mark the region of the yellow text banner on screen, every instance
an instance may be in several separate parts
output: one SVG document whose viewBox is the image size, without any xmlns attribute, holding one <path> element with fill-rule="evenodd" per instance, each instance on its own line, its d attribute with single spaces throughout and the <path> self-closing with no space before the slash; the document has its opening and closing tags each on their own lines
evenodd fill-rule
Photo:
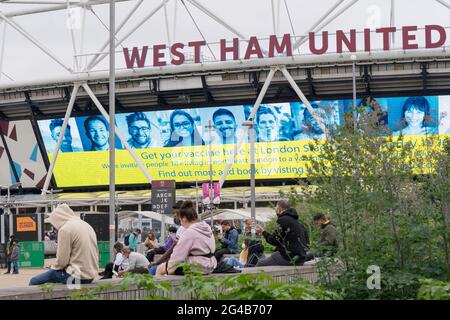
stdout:
<svg viewBox="0 0 450 320">
<path fill-rule="evenodd" d="M 192 147 L 162 148 L 136 149 L 133 150 L 140 159 L 154 180 L 175 180 L 179 182 L 209 181 L 210 159 L 209 145 Z M 315 145 L 314 141 L 304 141 L 297 141 L 262 143 L 256 143 L 256 179 L 281 179 L 306 177 L 310 157 L 319 158 L 321 144 Z M 56 181 L 59 187 L 97 186 L 109 184 L 109 151 L 86 152 L 60 153 L 54 171 Z M 121 185 L 132 184 L 144 184 L 148 181 L 127 150 L 116 150 L 116 183 Z M 226 180 L 248 180 L 250 176 L 250 169 L 249 144 L 244 144 L 240 150 Z M 218 181 L 224 170 L 236 145 L 214 145 L 211 149 L 213 168 L 213 180 Z M 420 136 L 414 137 L 406 137 L 403 142 L 412 141 L 416 151 L 424 151 L 424 137 Z M 440 135 L 441 143 L 444 137 L 450 137 L 450 135 Z M 48 157 L 52 159 L 52 153 Z"/>
</svg>

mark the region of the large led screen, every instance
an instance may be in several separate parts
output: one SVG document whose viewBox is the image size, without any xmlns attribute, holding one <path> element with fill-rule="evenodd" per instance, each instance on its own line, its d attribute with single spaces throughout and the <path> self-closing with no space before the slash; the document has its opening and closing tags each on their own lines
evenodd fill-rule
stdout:
<svg viewBox="0 0 450 320">
<path fill-rule="evenodd" d="M 179 182 L 199 182 L 209 180 L 211 160 L 213 169 L 213 179 L 218 180 L 234 152 L 238 153 L 227 179 L 232 180 L 249 180 L 249 133 L 241 124 L 250 116 L 253 106 L 249 105 L 227 106 L 128 113 L 116 115 L 115 124 L 123 137 L 124 143 L 116 137 L 116 183 L 121 184 L 138 184 L 149 183 L 125 147 L 125 141 L 140 159 L 154 180 L 175 180 Z M 306 158 L 317 152 L 310 147 L 311 140 L 324 139 L 324 134 L 302 102 L 262 104 L 255 118 L 256 144 L 256 179 L 278 179 L 306 177 Z M 54 171 L 58 187 L 93 186 L 108 185 L 109 125 L 102 115 L 70 118 Z M 427 96 L 394 98 L 362 99 L 359 103 L 367 106 L 368 111 L 378 106 L 380 111 L 379 120 L 395 134 L 416 137 L 426 134 L 450 135 L 450 96 Z M 343 122 L 343 113 L 349 110 L 352 101 L 346 100 L 323 101 L 311 101 L 312 106 L 330 131 Z M 55 149 L 62 126 L 62 118 L 39 121 L 40 129 L 50 160 Z M 245 142 L 240 149 L 236 149 L 239 138 Z"/>
</svg>

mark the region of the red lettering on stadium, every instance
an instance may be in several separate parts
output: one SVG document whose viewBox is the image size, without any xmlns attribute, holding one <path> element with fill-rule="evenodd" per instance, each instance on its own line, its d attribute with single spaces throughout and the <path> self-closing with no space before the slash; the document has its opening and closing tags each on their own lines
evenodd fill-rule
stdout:
<svg viewBox="0 0 450 320">
<path fill-rule="evenodd" d="M 445 45 L 447 38 L 446 28 L 438 25 L 427 25 L 420 29 L 416 26 L 390 27 L 377 28 L 376 30 L 364 29 L 359 32 L 355 29 L 347 30 L 337 30 L 334 36 L 325 30 L 318 34 L 311 32 L 307 38 L 309 42 L 309 52 L 301 52 L 305 54 L 322 55 L 330 52 L 330 42 L 335 40 L 336 53 L 357 52 L 358 44 L 362 51 L 370 52 L 374 46 L 372 41 L 381 41 L 383 51 L 391 51 L 390 38 L 394 33 L 399 33 L 402 39 L 402 50 L 412 50 L 420 48 L 417 38 L 424 38 L 424 48 L 429 49 L 441 48 Z M 148 54 L 149 46 L 127 48 L 123 48 L 124 57 L 127 68 L 144 68 L 150 61 L 154 67 L 166 66 L 167 64 L 180 65 L 190 61 L 194 63 L 201 63 L 202 50 L 209 45 L 204 41 L 193 41 L 186 45 L 182 43 L 175 43 L 170 46 L 163 44 L 156 44 L 151 48 L 152 54 Z M 280 55 L 291 57 L 295 49 L 291 35 L 286 33 L 282 38 L 272 35 L 263 43 L 254 36 L 244 40 L 235 38 L 230 41 L 222 38 L 219 42 L 219 53 L 220 61 L 271 58 Z M 186 49 L 193 51 L 191 59 L 187 59 Z M 357 37 L 357 33 L 361 33 L 362 37 Z M 241 52 L 242 48 L 246 49 Z"/>
</svg>

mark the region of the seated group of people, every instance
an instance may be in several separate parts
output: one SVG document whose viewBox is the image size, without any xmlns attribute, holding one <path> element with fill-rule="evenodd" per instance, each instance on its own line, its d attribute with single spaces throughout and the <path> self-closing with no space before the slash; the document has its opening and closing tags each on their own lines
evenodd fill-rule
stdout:
<svg viewBox="0 0 450 320">
<path fill-rule="evenodd" d="M 299 265 L 318 256 L 334 254 L 336 250 L 336 229 L 333 223 L 322 214 L 316 215 L 313 220 L 321 228 L 319 244 L 320 250 L 314 252 L 309 249 L 309 236 L 306 228 L 299 220 L 296 210 L 290 207 L 287 201 L 283 200 L 278 203 L 276 210 L 278 217 L 277 221 L 278 227 L 274 233 L 268 233 L 261 226 L 256 226 L 256 232 L 262 235 L 268 243 L 277 248 L 268 258 L 264 254 L 264 248 L 260 240 L 245 239 L 239 258 L 233 257 L 223 257 L 227 254 L 238 254 L 239 233 L 230 221 L 222 221 L 220 228 L 222 232 L 218 234 L 217 239 L 221 243 L 221 248 L 215 249 L 214 236 L 211 228 L 204 222 L 198 222 L 196 213 L 191 202 L 187 201 L 183 203 L 175 210 L 176 214 L 174 221 L 180 228 L 173 227 L 169 228 L 169 235 L 164 245 L 159 245 L 154 235 L 150 233 L 144 244 L 148 249 L 145 255 L 133 252 L 118 243 L 116 248 L 117 254 L 115 263 L 109 267 L 115 268 L 119 276 L 126 272 L 137 273 L 149 273 L 153 275 L 176 274 L 182 274 L 181 270 L 175 267 L 180 262 L 196 263 L 200 265 L 204 273 L 210 273 L 216 270 L 221 263 L 234 268 L 241 268 L 259 266 L 280 266 Z M 132 264 L 123 259 L 123 255 L 131 258 Z M 155 254 L 163 254 L 158 260 L 154 261 Z"/>
<path fill-rule="evenodd" d="M 245 239 L 239 259 L 232 257 L 223 258 L 225 254 L 238 254 L 239 232 L 227 221 L 221 222 L 224 233 L 218 236 L 222 248 L 216 250 L 216 240 L 210 226 L 204 221 L 200 221 L 193 202 L 189 201 L 179 202 L 175 208 L 175 222 L 179 227 L 170 227 L 166 244 L 158 245 L 155 236 L 150 234 L 145 243 L 148 249 L 146 255 L 136 252 L 136 237 L 140 233 L 137 229 L 127 240 L 129 247 L 117 242 L 114 247 L 116 254 L 114 261 L 108 265 L 103 273 L 103 278 L 111 278 L 115 272 L 119 277 L 127 273 L 148 273 L 159 276 L 166 275 L 182 275 L 183 271 L 179 264 L 186 263 L 195 265 L 205 274 L 227 270 L 234 270 L 234 267 L 300 265 L 315 256 L 309 251 L 309 238 L 307 230 L 300 222 L 296 210 L 290 207 L 287 200 L 280 200 L 276 208 L 278 228 L 271 234 L 258 225 L 255 231 L 262 235 L 269 244 L 274 245 L 277 249 L 267 258 L 260 240 Z M 78 280 L 82 283 L 90 283 L 98 274 L 98 253 L 95 233 L 91 226 L 76 216 L 67 205 L 59 205 L 48 219 L 58 231 L 59 238 L 56 264 L 48 271 L 31 279 L 30 285 L 36 285 L 48 282 L 64 283 Z M 333 224 L 322 215 L 318 215 L 313 220 L 322 227 L 320 244 L 332 248 L 329 252 L 334 253 L 336 245 L 336 230 Z M 155 254 L 163 254 L 158 260 L 154 262 Z"/>
</svg>

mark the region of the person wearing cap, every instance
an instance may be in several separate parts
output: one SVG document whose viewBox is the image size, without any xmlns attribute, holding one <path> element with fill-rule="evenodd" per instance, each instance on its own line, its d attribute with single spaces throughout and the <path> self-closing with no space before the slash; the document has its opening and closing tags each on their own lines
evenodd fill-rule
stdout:
<svg viewBox="0 0 450 320">
<path fill-rule="evenodd" d="M 51 269 L 30 279 L 30 285 L 38 285 L 46 283 L 60 283 L 65 284 L 80 283 L 82 284 L 91 283 L 97 275 L 99 267 L 98 262 L 99 258 L 98 255 L 97 238 L 94 230 L 89 224 L 79 218 L 65 203 L 57 207 L 50 215 L 47 221 L 52 224 L 58 232 L 58 244 L 56 258 L 56 263 L 49 268 Z"/>
</svg>

